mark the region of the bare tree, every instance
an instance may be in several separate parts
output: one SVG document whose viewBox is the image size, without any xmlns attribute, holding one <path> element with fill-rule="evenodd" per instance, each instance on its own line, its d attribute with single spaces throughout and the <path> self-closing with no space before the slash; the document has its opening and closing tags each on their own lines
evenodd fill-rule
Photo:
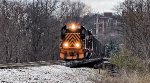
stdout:
<svg viewBox="0 0 150 83">
<path fill-rule="evenodd" d="M 37 61 L 54 59 L 58 59 L 59 55 L 59 47 L 60 31 L 63 24 L 68 21 L 75 20 L 79 21 L 84 14 L 85 14 L 85 10 L 83 9 L 87 6 L 86 5 L 80 2 L 63 1 L 53 0 L 35 0 L 31 1 L 27 0 L 4 0 L 0 1 L 0 63 L 22 62 Z M 56 13 L 60 12 L 59 13 L 59 14 Z"/>
<path fill-rule="evenodd" d="M 79 22 L 83 22 L 82 21 L 83 16 L 89 13 L 90 13 L 90 7 L 79 1 L 73 2 L 69 0 L 66 0 L 62 1 L 60 6 L 59 15 L 61 19 L 62 22 L 65 23 L 73 21 Z"/>
<path fill-rule="evenodd" d="M 149 7 L 150 9 L 150 4 L 149 0 L 127 0 L 121 5 L 121 9 L 124 11 L 122 12 L 123 18 L 123 34 L 125 39 L 123 40 L 125 40 L 125 44 L 127 48 L 132 54 L 133 55 L 139 56 L 140 57 L 146 59 L 150 58 L 150 36 L 149 38 L 150 34 L 150 16 L 149 11 L 150 13 Z"/>
</svg>

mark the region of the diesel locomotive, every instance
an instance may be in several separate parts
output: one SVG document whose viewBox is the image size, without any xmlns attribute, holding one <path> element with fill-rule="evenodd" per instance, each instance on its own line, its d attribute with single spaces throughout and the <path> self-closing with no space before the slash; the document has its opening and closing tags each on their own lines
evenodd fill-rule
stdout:
<svg viewBox="0 0 150 83">
<path fill-rule="evenodd" d="M 62 26 L 61 32 L 61 36 L 60 49 L 60 59 L 63 60 L 80 60 L 94 58 L 102 58 L 104 55 L 104 45 L 101 44 L 92 34 L 92 33 L 83 26 L 82 26 L 78 23 L 70 23 L 66 24 L 63 28 Z"/>
</svg>

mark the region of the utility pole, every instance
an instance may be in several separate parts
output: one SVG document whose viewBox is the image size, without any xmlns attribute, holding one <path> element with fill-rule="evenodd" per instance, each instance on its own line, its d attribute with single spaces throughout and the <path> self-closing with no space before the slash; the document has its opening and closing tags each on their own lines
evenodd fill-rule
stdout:
<svg viewBox="0 0 150 83">
<path fill-rule="evenodd" d="M 96 17 L 96 22 L 94 23 L 96 27 L 95 28 L 96 34 L 95 32 L 95 37 L 98 38 L 99 34 L 98 36 L 99 32 L 99 27 L 100 29 L 99 25 L 100 23 L 99 22 L 99 18 L 98 13 Z"/>
</svg>

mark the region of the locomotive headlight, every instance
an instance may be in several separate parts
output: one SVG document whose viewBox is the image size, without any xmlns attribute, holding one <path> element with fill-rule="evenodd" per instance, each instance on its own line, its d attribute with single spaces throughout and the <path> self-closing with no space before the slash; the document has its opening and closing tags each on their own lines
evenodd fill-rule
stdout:
<svg viewBox="0 0 150 83">
<path fill-rule="evenodd" d="M 63 45 L 64 47 L 68 47 L 69 45 L 66 41 Z"/>
<path fill-rule="evenodd" d="M 71 27 L 72 30 L 76 30 L 76 25 L 74 24 L 72 24 Z"/>
<path fill-rule="evenodd" d="M 76 30 L 81 28 L 80 24 L 76 23 L 71 23 L 67 24 L 66 30 L 67 29 L 74 32 L 75 30 L 76 32 Z"/>
<path fill-rule="evenodd" d="M 80 44 L 78 43 L 76 43 L 76 47 L 80 47 Z"/>
</svg>

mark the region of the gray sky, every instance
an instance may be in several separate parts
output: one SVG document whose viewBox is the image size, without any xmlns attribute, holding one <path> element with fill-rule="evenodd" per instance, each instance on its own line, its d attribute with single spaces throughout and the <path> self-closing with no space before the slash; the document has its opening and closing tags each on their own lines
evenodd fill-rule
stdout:
<svg viewBox="0 0 150 83">
<path fill-rule="evenodd" d="M 80 1 L 85 3 L 90 6 L 93 10 L 91 11 L 97 13 L 97 12 L 101 13 L 106 12 L 113 12 L 114 10 L 113 11 L 114 6 L 115 6 L 120 3 L 124 1 L 125 0 L 79 0 Z M 78 1 L 78 0 L 74 0 L 74 1 Z"/>
</svg>

